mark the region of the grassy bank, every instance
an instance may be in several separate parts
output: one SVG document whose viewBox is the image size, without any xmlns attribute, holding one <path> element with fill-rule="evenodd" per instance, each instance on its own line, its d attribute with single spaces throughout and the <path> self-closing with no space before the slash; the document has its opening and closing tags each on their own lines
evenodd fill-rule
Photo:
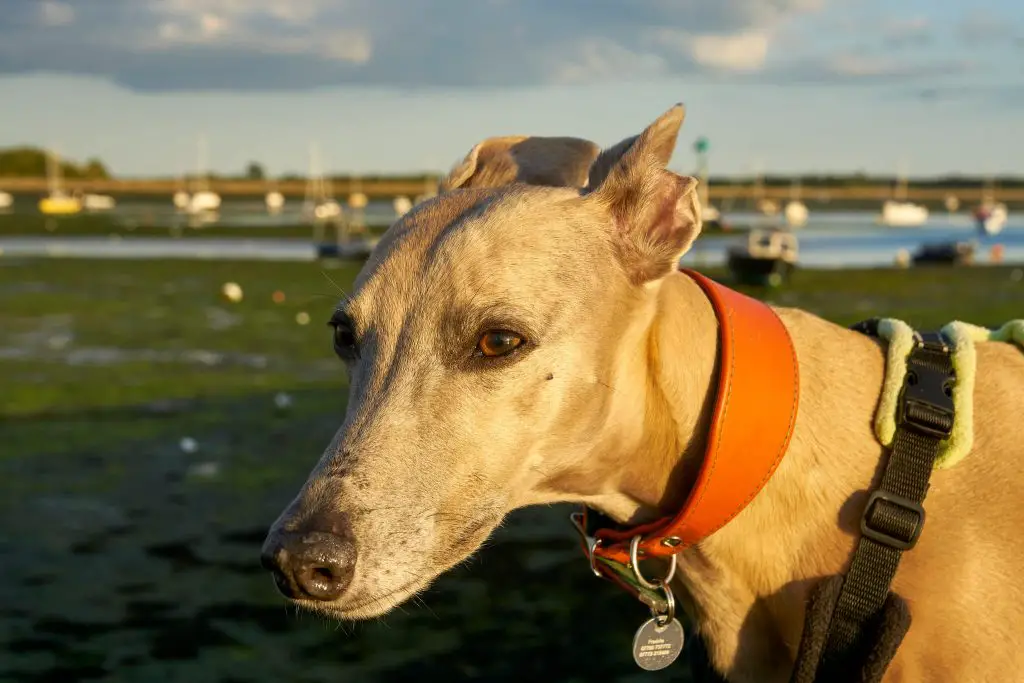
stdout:
<svg viewBox="0 0 1024 683">
<path fill-rule="evenodd" d="M 338 229 L 330 223 L 318 229 L 313 224 L 294 221 L 287 224 L 275 224 L 257 207 L 244 216 L 248 224 L 237 215 L 227 215 L 223 221 L 204 224 L 190 225 L 186 216 L 163 216 L 159 221 L 144 211 L 127 213 L 96 214 L 84 213 L 67 216 L 47 216 L 37 213 L 0 213 L 0 237 L 78 238 L 83 237 L 106 237 L 114 239 L 162 238 L 200 239 L 211 238 L 315 240 L 318 236 L 325 241 L 333 240 Z M 392 223 L 378 219 L 367 223 L 365 229 L 370 235 L 381 235 Z M 711 224 L 704 230 L 704 234 L 722 234 L 722 230 Z M 732 226 L 733 230 L 743 230 L 745 226 Z M 253 217 L 260 222 L 252 224 Z"/>
<path fill-rule="evenodd" d="M 265 529 L 296 491 L 339 423 L 344 409 L 344 372 L 332 354 L 325 322 L 355 268 L 283 263 L 36 261 L 0 260 L 0 561 L 6 581 L 0 582 L 0 680 L 43 681 L 398 681 L 447 680 L 514 681 L 687 681 L 685 667 L 650 675 L 636 669 L 629 654 L 633 630 L 646 616 L 645 608 L 589 575 L 562 507 L 517 513 L 476 559 L 442 579 L 416 603 L 380 622 L 339 627 L 287 609 L 256 560 Z M 878 314 L 899 316 L 927 328 L 957 317 L 991 325 L 1022 314 L 1024 282 L 1012 278 L 1012 267 L 944 270 L 798 272 L 789 288 L 770 294 L 778 304 L 806 308 L 845 325 Z M 219 290 L 226 281 L 239 282 L 245 294 L 240 303 L 225 302 Z"/>
<path fill-rule="evenodd" d="M 50 217 L 35 213 L 14 214 L 0 214 L 0 237 L 42 237 L 53 238 L 108 237 L 123 239 L 152 238 L 166 238 L 199 239 L 206 238 L 295 239 L 312 240 L 317 233 L 312 224 L 281 224 L 265 223 L 253 225 L 233 224 L 230 217 L 224 222 L 190 226 L 185 216 L 157 221 L 143 213 L 124 216 L 116 214 L 92 214 L 84 213 L 70 216 Z M 390 226 L 385 222 L 367 225 L 368 232 L 380 234 Z M 332 225 L 323 227 L 322 235 L 327 239 L 332 239 L 336 231 Z"/>
</svg>

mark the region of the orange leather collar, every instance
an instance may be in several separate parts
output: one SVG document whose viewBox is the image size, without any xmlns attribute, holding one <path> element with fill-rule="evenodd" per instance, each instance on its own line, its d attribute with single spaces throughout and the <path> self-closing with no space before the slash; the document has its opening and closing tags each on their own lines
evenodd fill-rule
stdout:
<svg viewBox="0 0 1024 683">
<path fill-rule="evenodd" d="M 799 398 L 799 373 L 796 355 L 788 331 L 773 309 L 761 302 L 719 284 L 694 271 L 683 269 L 702 289 L 713 306 L 719 323 L 719 366 L 717 396 L 704 459 L 695 484 L 680 512 L 673 517 L 626 529 L 603 528 L 593 532 L 591 564 L 595 572 L 623 585 L 610 565 L 629 566 L 631 541 L 639 535 L 638 555 L 643 558 L 668 557 L 703 540 L 734 518 L 758 493 L 773 474 L 788 448 L 797 414 Z M 586 507 L 582 527 L 587 529 Z"/>
</svg>

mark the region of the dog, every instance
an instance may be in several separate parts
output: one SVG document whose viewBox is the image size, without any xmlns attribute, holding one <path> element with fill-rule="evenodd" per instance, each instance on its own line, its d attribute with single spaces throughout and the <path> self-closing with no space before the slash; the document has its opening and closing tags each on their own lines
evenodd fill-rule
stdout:
<svg viewBox="0 0 1024 683">
<path fill-rule="evenodd" d="M 501 137 L 482 141 L 443 179 L 440 195 L 417 206 L 386 232 L 330 321 L 335 351 L 349 371 L 349 401 L 344 421 L 302 488 L 270 529 L 261 556 L 283 594 L 298 605 L 344 621 L 376 617 L 401 604 L 475 551 L 509 511 L 525 506 L 561 502 L 583 503 L 626 525 L 674 515 L 694 484 L 711 419 L 718 354 L 717 319 L 705 295 L 676 266 L 701 232 L 697 180 L 667 170 L 685 113 L 677 104 L 642 131 L 607 149 L 578 138 Z M 747 507 L 718 532 L 679 553 L 674 586 L 698 625 L 714 669 L 731 682 L 788 681 L 800 643 L 808 594 L 821 578 L 846 571 L 859 534 L 858 521 L 885 454 L 871 429 L 886 365 L 878 342 L 798 309 L 776 308 L 793 342 L 800 373 L 799 409 L 787 453 L 766 485 Z M 974 449 L 961 464 L 934 473 L 927 501 L 928 525 L 915 549 L 905 554 L 892 588 L 909 603 L 914 621 L 886 675 L 885 681 L 1024 681 L 1024 443 L 1018 421 L 1024 408 L 1024 354 L 1008 344 L 981 344 L 978 351 Z"/>
</svg>

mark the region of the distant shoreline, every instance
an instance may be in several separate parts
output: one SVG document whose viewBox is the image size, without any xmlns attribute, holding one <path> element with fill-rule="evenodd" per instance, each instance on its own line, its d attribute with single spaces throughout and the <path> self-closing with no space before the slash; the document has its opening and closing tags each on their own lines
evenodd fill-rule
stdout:
<svg viewBox="0 0 1024 683">
<path fill-rule="evenodd" d="M 66 191 L 96 192 L 120 196 L 170 196 L 182 188 L 181 182 L 171 179 L 66 179 L 62 183 Z M 372 199 L 384 199 L 399 196 L 414 197 L 436 188 L 436 183 L 424 179 L 388 178 L 354 180 L 341 178 L 331 180 L 335 196 L 345 197 L 358 189 Z M 800 195 L 805 202 L 834 201 L 882 201 L 893 196 L 892 184 L 882 183 L 816 185 L 805 182 Z M 210 179 L 207 188 L 226 197 L 261 197 L 272 188 L 290 198 L 302 197 L 306 190 L 306 180 L 280 180 L 271 184 L 264 180 Z M 783 202 L 793 195 L 789 185 L 766 184 L 758 189 L 748 183 L 712 182 L 708 185 L 712 201 L 752 199 L 756 196 Z M 987 189 L 979 184 L 952 186 L 930 184 L 916 185 L 907 183 L 906 200 L 940 204 L 949 196 L 954 196 L 962 203 L 979 201 Z M 16 194 L 44 195 L 48 188 L 46 178 L 0 177 L 0 190 Z M 998 200 L 1008 203 L 1024 203 L 1024 186 L 999 186 L 994 189 Z"/>
</svg>

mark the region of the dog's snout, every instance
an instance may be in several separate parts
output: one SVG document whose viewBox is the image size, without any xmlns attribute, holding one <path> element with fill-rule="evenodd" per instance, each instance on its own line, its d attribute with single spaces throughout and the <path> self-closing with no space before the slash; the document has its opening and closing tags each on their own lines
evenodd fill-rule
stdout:
<svg viewBox="0 0 1024 683">
<path fill-rule="evenodd" d="M 272 572 L 278 589 L 288 598 L 325 602 L 337 600 L 344 592 L 351 581 L 356 561 L 356 548 L 351 539 L 332 533 L 320 531 L 278 533 L 268 538 L 261 553 L 261 564 Z"/>
</svg>

